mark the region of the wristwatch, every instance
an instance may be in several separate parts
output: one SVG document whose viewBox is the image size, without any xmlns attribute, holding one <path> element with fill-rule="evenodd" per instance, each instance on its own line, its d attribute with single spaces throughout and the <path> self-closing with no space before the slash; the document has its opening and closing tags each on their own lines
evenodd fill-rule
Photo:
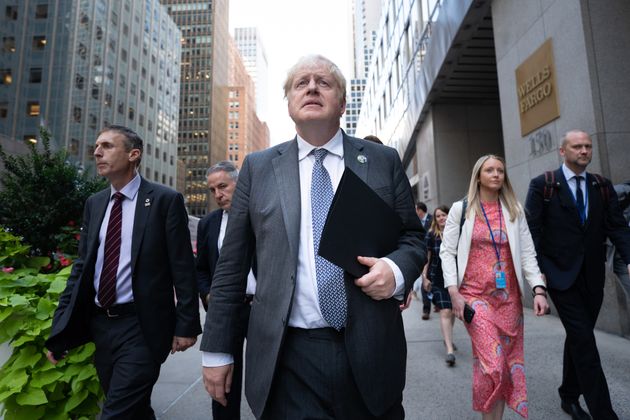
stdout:
<svg viewBox="0 0 630 420">
<path fill-rule="evenodd" d="M 534 297 L 538 295 L 545 296 L 543 297 L 547 298 L 547 290 L 544 286 L 540 285 L 538 285 L 534 287 L 532 291 L 532 297 Z M 537 292 L 536 290 L 537 288 L 541 288 L 543 291 L 541 292 Z"/>
</svg>

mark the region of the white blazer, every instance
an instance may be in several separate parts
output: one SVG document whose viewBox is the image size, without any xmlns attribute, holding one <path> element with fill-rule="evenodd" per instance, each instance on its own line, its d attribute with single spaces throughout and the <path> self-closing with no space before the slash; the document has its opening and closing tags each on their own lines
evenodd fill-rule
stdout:
<svg viewBox="0 0 630 420">
<path fill-rule="evenodd" d="M 470 212 L 460 232 L 460 223 L 463 204 L 461 200 L 453 204 L 449 212 L 442 239 L 440 250 L 445 288 L 455 285 L 459 286 L 462 282 L 468 261 L 475 218 L 474 213 Z M 523 276 L 527 281 L 532 289 L 537 286 L 545 286 L 542 275 L 537 263 L 535 247 L 523 212 L 513 221 L 509 221 L 509 213 L 502 201 L 501 205 L 512 257 L 516 274 L 521 291 L 523 294 Z"/>
</svg>

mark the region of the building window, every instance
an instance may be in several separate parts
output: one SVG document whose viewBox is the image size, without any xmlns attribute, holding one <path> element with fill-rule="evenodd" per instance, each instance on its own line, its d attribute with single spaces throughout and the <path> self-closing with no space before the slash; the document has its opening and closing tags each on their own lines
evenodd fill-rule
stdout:
<svg viewBox="0 0 630 420">
<path fill-rule="evenodd" d="M 17 20 L 18 14 L 18 6 L 14 5 L 10 6 L 6 6 L 5 13 L 6 18 L 10 20 Z"/>
<path fill-rule="evenodd" d="M 26 134 L 28 135 L 24 135 L 23 138 L 24 142 L 33 143 L 33 144 L 37 143 L 37 139 L 36 135 L 32 134 Z"/>
<path fill-rule="evenodd" d="M 76 107 L 76 105 L 73 109 L 73 117 L 75 122 L 81 122 L 82 114 L 82 110 L 80 107 Z"/>
<path fill-rule="evenodd" d="M 4 119 L 7 118 L 8 114 L 8 102 L 1 102 L 0 105 L 0 119 Z"/>
<path fill-rule="evenodd" d="M 100 66 L 102 63 L 101 57 L 99 55 L 95 54 L 94 53 L 93 60 L 93 65 L 96 66 Z"/>
<path fill-rule="evenodd" d="M 104 102 L 106 106 L 111 107 L 112 101 L 112 97 L 111 93 L 106 93 L 105 96 L 105 102 Z M 106 123 L 105 125 L 107 125 Z"/>
<path fill-rule="evenodd" d="M 39 116 L 40 114 L 40 106 L 39 102 L 35 101 L 30 101 L 28 102 L 27 103 L 27 115 L 32 116 Z"/>
<path fill-rule="evenodd" d="M 79 43 L 78 47 L 77 48 L 77 54 L 78 54 L 80 58 L 85 59 L 87 55 L 87 48 L 83 43 Z"/>
<path fill-rule="evenodd" d="M 77 156 L 79 155 L 79 144 L 80 144 L 79 140 L 75 138 L 71 138 L 70 147 L 70 154 Z"/>
<path fill-rule="evenodd" d="M 83 76 L 77 73 L 75 76 L 75 84 L 76 88 L 82 90 L 84 87 L 84 81 L 85 81 Z"/>
<path fill-rule="evenodd" d="M 12 84 L 12 71 L 9 67 L 5 69 L 0 69 L 0 84 L 4 84 L 8 85 Z"/>
<path fill-rule="evenodd" d="M 103 36 L 103 31 L 101 27 L 100 26 L 96 26 L 95 32 L 97 41 L 98 40 L 102 40 Z"/>
<path fill-rule="evenodd" d="M 120 101 L 118 103 L 117 110 L 119 114 L 124 115 L 124 109 L 125 107 L 124 102 Z"/>
<path fill-rule="evenodd" d="M 41 83 L 42 79 L 42 68 L 30 68 L 29 75 L 29 83 Z"/>
<path fill-rule="evenodd" d="M 126 84 L 126 77 L 124 75 L 120 74 L 119 77 L 119 85 L 121 88 L 125 88 Z"/>
<path fill-rule="evenodd" d="M 35 18 L 38 19 L 43 19 L 47 18 L 48 14 L 48 5 L 46 4 L 40 4 L 35 6 Z"/>
<path fill-rule="evenodd" d="M 92 98 L 98 100 L 99 96 L 100 90 L 99 86 L 97 84 L 93 84 L 92 86 L 91 93 Z"/>
<path fill-rule="evenodd" d="M 15 38 L 12 36 L 6 36 L 8 37 L 3 37 L 3 51 L 6 52 L 15 52 L 16 48 L 15 47 Z"/>
<path fill-rule="evenodd" d="M 120 56 L 122 60 L 122 61 L 126 63 L 127 61 L 127 50 L 123 48 L 122 47 Z"/>
<path fill-rule="evenodd" d="M 32 45 L 34 50 L 44 50 L 45 47 L 47 42 L 46 37 L 47 36 L 40 35 L 38 36 L 33 36 L 33 38 Z"/>
<path fill-rule="evenodd" d="M 128 118 L 131 120 L 133 120 L 135 116 L 135 111 L 133 107 L 129 107 L 128 112 Z"/>
<path fill-rule="evenodd" d="M 97 125 L 97 116 L 94 114 L 90 113 L 89 116 L 89 124 L 90 128 L 95 129 L 96 129 Z"/>
</svg>

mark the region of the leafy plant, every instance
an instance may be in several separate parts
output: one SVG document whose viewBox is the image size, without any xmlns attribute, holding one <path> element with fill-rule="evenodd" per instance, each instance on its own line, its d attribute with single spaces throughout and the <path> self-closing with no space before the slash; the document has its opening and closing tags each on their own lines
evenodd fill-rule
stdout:
<svg viewBox="0 0 630 420">
<path fill-rule="evenodd" d="M 0 146 L 0 159 L 4 162 L 5 169 L 0 177 L 3 188 L 0 192 L 0 223 L 9 228 L 11 232 L 23 238 L 25 242 L 31 245 L 31 255 L 51 255 L 57 251 L 60 246 L 69 246 L 70 249 L 61 248 L 62 252 L 76 255 L 76 241 L 68 243 L 59 240 L 58 235 L 64 235 L 64 228 L 78 225 L 85 200 L 93 193 L 106 187 L 106 181 L 88 175 L 69 163 L 69 155 L 65 150 L 51 151 L 50 135 L 44 127 L 40 127 L 41 147 L 35 144 L 29 144 L 29 153 L 22 156 L 8 156 Z"/>
<path fill-rule="evenodd" d="M 47 257 L 28 258 L 28 246 L 22 245 L 18 238 L 0 229 L 0 328 L 0 343 L 8 342 L 12 348 L 12 355 L 0 369 L 0 402 L 4 404 L 2 412 L 6 420 L 37 419 L 93 419 L 99 411 L 99 403 L 103 397 L 96 371 L 92 363 L 92 356 L 95 349 L 92 342 L 73 350 L 55 366 L 46 359 L 44 342 L 50 331 L 59 296 L 64 289 L 72 266 L 67 266 L 57 273 L 43 274 L 39 269 L 50 262 Z"/>
</svg>

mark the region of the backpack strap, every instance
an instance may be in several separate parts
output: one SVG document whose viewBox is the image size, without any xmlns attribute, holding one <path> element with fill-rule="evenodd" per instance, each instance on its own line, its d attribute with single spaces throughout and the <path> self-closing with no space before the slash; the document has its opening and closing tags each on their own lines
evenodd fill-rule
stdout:
<svg viewBox="0 0 630 420">
<path fill-rule="evenodd" d="M 610 192 L 606 185 L 606 179 L 599 174 L 593 173 L 591 173 L 595 179 L 596 185 L 595 185 L 598 189 L 603 201 L 605 206 L 607 206 L 610 200 Z"/>
<path fill-rule="evenodd" d="M 554 189 L 557 187 L 555 181 L 555 173 L 552 171 L 546 171 L 544 174 L 545 179 L 545 183 L 543 191 L 543 198 L 546 203 L 550 201 L 553 195 Z"/>
</svg>

